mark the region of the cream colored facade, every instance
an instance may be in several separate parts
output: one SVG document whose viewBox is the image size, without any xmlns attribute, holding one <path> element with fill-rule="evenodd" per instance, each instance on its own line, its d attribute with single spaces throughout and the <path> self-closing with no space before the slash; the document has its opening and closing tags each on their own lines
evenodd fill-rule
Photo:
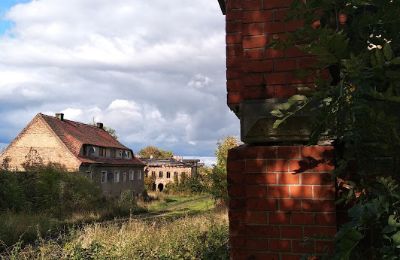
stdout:
<svg viewBox="0 0 400 260">
<path fill-rule="evenodd" d="M 197 174 L 197 164 L 190 163 L 173 159 L 162 160 L 154 159 L 144 159 L 145 165 L 145 176 L 148 178 L 152 178 L 155 180 L 153 184 L 153 190 L 163 191 L 168 184 L 172 183 L 176 180 L 180 181 L 183 176 L 190 177 Z"/>
</svg>

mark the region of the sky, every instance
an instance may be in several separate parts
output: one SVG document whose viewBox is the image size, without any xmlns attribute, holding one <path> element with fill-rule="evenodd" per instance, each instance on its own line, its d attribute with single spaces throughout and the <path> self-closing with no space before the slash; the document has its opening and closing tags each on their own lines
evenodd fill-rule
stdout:
<svg viewBox="0 0 400 260">
<path fill-rule="evenodd" d="M 38 0 L 26 1 L 12 0 L 0 0 L 0 146 L 7 145 L 38 112 L 52 115 L 57 112 L 64 112 L 67 119 L 90 123 L 95 120 L 115 129 L 121 142 L 136 151 L 148 145 L 155 145 L 179 155 L 213 157 L 217 141 L 227 136 L 239 134 L 239 121 L 226 105 L 224 21 L 217 0 L 150 0 Z"/>
</svg>

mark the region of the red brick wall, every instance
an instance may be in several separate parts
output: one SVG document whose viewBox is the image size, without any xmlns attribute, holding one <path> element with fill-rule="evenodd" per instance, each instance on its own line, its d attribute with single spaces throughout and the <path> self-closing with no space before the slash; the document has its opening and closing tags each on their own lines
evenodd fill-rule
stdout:
<svg viewBox="0 0 400 260">
<path fill-rule="evenodd" d="M 229 151 L 228 164 L 228 188 L 229 196 L 230 246 L 232 259 L 299 259 L 305 255 L 321 255 L 331 250 L 333 246 L 333 237 L 336 231 L 335 194 L 335 184 L 331 177 L 333 150 L 332 146 L 249 146 L 245 145 Z"/>
<path fill-rule="evenodd" d="M 287 98 L 299 92 L 299 87 L 303 87 L 312 82 L 312 79 L 298 79 L 293 76 L 293 71 L 312 64 L 312 60 L 301 52 L 294 48 L 283 50 L 275 50 L 267 46 L 274 39 L 285 37 L 285 32 L 292 31 L 303 23 L 299 22 L 284 22 L 287 10 L 291 0 L 228 0 L 226 14 L 227 71 L 228 104 L 233 110 L 242 100 L 273 98 Z"/>
</svg>

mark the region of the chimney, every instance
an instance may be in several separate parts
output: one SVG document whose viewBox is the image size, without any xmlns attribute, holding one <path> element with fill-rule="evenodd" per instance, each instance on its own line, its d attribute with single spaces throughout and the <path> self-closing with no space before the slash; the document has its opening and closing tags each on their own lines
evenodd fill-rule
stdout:
<svg viewBox="0 0 400 260">
<path fill-rule="evenodd" d="M 64 113 L 56 113 L 55 115 L 57 119 L 60 119 L 58 120 L 64 121 Z"/>
<path fill-rule="evenodd" d="M 96 122 L 96 126 L 100 129 L 103 129 L 103 123 L 98 122 L 97 124 Z"/>
</svg>

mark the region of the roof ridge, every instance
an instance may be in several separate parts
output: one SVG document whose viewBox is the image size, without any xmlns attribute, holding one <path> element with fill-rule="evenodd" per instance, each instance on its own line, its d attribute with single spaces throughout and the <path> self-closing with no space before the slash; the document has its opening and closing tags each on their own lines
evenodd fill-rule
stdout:
<svg viewBox="0 0 400 260">
<path fill-rule="evenodd" d="M 106 131 L 103 129 L 101 129 L 97 127 L 98 126 L 92 124 L 86 123 L 81 122 L 68 119 L 65 119 L 65 118 L 61 121 L 67 121 L 83 125 L 95 128 Z M 52 118 L 53 119 L 58 119 L 57 117 L 41 113 L 38 114 L 40 115 Z"/>
</svg>

